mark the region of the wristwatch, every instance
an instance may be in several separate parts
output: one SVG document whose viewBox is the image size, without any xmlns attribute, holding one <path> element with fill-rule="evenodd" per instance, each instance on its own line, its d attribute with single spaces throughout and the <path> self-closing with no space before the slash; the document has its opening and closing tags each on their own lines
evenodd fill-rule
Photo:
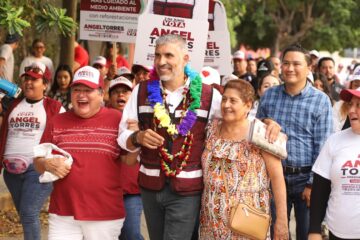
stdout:
<svg viewBox="0 0 360 240">
<path fill-rule="evenodd" d="M 130 135 L 130 139 L 133 146 L 137 147 L 135 148 L 141 147 L 141 145 L 137 140 L 137 136 L 140 131 L 138 130 L 136 131 Z"/>
</svg>

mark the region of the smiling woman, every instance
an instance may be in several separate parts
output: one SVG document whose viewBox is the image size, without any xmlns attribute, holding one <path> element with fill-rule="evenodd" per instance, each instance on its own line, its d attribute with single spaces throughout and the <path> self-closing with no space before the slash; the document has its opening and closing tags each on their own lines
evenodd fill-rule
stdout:
<svg viewBox="0 0 360 240">
<path fill-rule="evenodd" d="M 12 196 L 17 211 L 18 211 L 24 231 L 24 239 L 40 239 L 40 229 L 39 214 L 42 206 L 52 190 L 51 183 L 39 183 L 39 174 L 34 170 L 33 163 L 33 147 L 39 143 L 44 131 L 46 125 L 53 116 L 64 110 L 59 102 L 43 96 L 48 84 L 47 69 L 45 65 L 40 62 L 35 62 L 24 69 L 22 87 L 25 98 L 14 100 L 8 111 L 5 114 L 0 136 L 1 140 L 0 151 L 0 166 L 4 165 L 4 180 Z"/>
<path fill-rule="evenodd" d="M 249 121 L 247 117 L 254 100 L 255 94 L 254 90 L 249 82 L 242 80 L 231 80 L 225 86 L 224 92 L 221 104 L 222 119 L 213 121 L 208 124 L 208 132 L 204 151 L 202 157 L 202 164 L 204 183 L 204 189 L 202 197 L 200 217 L 200 239 L 246 239 L 244 236 L 232 231 L 229 227 L 230 210 L 233 205 L 241 202 L 252 206 L 265 213 L 270 214 L 270 197 L 269 186 L 271 181 L 273 192 L 275 198 L 276 212 L 277 216 L 275 226 L 275 236 L 279 239 L 287 239 L 288 235 L 286 208 L 286 192 L 282 170 L 281 161 L 274 156 L 262 151 L 254 145 L 247 141 L 246 139 L 249 128 Z M 269 231 L 266 239 L 270 239 Z M 229 192 L 224 194 L 227 187 Z"/>
<path fill-rule="evenodd" d="M 340 97 L 348 106 L 348 115 L 351 127 L 330 136 L 324 145 L 312 169 L 314 173 L 314 179 L 312 189 L 310 211 L 310 229 L 309 240 L 321 239 L 321 224 L 324 219 L 329 229 L 329 239 L 360 239 L 360 230 L 358 227 L 360 223 L 359 217 L 360 213 L 359 208 L 353 207 L 349 210 L 349 206 L 353 206 L 357 205 L 360 185 L 358 170 L 360 135 L 360 88 L 354 89 L 341 90 Z"/>
</svg>

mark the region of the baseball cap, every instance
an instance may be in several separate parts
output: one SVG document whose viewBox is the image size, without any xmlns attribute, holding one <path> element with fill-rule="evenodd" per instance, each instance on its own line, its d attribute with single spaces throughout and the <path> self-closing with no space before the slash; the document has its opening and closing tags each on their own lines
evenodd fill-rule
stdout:
<svg viewBox="0 0 360 240">
<path fill-rule="evenodd" d="M 71 87 L 78 84 L 82 84 L 88 87 L 95 89 L 100 88 L 104 88 L 104 83 L 103 79 L 100 74 L 99 70 L 95 69 L 94 67 L 88 66 L 84 66 L 76 71 L 74 75 L 72 84 L 70 85 Z"/>
<path fill-rule="evenodd" d="M 320 55 L 318 51 L 314 49 L 315 50 L 311 50 L 309 53 L 309 54 L 314 56 L 318 58 L 320 57 Z"/>
<path fill-rule="evenodd" d="M 17 33 L 13 33 L 15 34 L 9 34 L 6 36 L 5 43 L 7 44 L 11 44 L 19 41 L 20 39 L 20 35 Z"/>
<path fill-rule="evenodd" d="M 97 56 L 93 61 L 92 66 L 95 66 L 93 65 L 98 64 L 102 66 L 102 67 L 106 66 L 106 58 L 102 56 Z"/>
<path fill-rule="evenodd" d="M 261 60 L 257 65 L 257 75 L 265 74 L 267 73 L 271 73 L 274 69 L 274 67 L 273 63 L 269 60 Z"/>
<path fill-rule="evenodd" d="M 350 89 L 343 89 L 340 93 L 340 99 L 346 102 L 349 102 L 353 96 L 360 98 L 360 87 L 354 90 Z"/>
<path fill-rule="evenodd" d="M 201 69 L 200 74 L 202 81 L 202 83 L 209 85 L 214 84 L 219 84 L 220 86 L 220 76 L 219 72 L 215 69 L 209 66 L 206 66 Z"/>
<path fill-rule="evenodd" d="M 122 76 L 119 77 L 114 79 L 110 81 L 109 91 L 110 91 L 114 88 L 120 85 L 123 85 L 127 87 L 131 90 L 132 90 L 132 85 L 131 81 L 126 78 Z"/>
<path fill-rule="evenodd" d="M 240 50 L 236 51 L 233 55 L 233 59 L 241 59 L 241 60 L 245 59 L 245 53 L 243 51 Z"/>
<path fill-rule="evenodd" d="M 348 82 L 350 82 L 356 80 L 360 80 L 360 65 L 358 66 L 354 69 L 353 74 L 349 76 Z"/>
<path fill-rule="evenodd" d="M 151 71 L 153 67 L 151 66 L 146 66 L 138 64 L 134 64 L 132 67 L 131 71 L 135 74 L 141 70 L 146 70 L 144 71 L 149 72 Z"/>
<path fill-rule="evenodd" d="M 24 69 L 24 73 L 20 75 L 22 76 L 21 77 L 25 76 L 29 76 L 34 78 L 36 79 L 40 78 L 44 78 L 49 81 L 50 79 L 51 81 L 51 74 L 50 70 L 46 67 L 46 65 L 41 62 L 35 61 L 37 62 L 34 62 L 30 65 L 25 67 Z"/>
<path fill-rule="evenodd" d="M 227 82 L 231 80 L 235 80 L 239 79 L 236 75 L 232 74 L 225 76 L 222 78 L 222 84 L 220 85 L 225 86 Z"/>
<path fill-rule="evenodd" d="M 133 79 L 135 77 L 134 75 L 127 67 L 123 66 L 117 69 L 117 75 L 120 76 L 129 76 Z"/>
</svg>

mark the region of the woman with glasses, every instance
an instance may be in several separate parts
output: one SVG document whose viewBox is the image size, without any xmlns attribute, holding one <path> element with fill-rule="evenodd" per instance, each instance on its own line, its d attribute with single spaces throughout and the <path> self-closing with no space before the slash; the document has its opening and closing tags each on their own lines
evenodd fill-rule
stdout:
<svg viewBox="0 0 360 240">
<path fill-rule="evenodd" d="M 26 68 L 22 76 L 22 88 L 24 97 L 13 101 L 8 109 L 4 114 L 4 120 L 1 128 L 0 135 L 1 142 L 0 149 L 0 167 L 4 166 L 4 181 L 10 192 L 17 211 L 20 217 L 23 228 L 25 240 L 36 240 L 40 239 L 40 228 L 39 213 L 45 201 L 48 197 L 52 189 L 51 183 L 39 183 L 39 173 L 36 172 L 33 166 L 33 147 L 39 144 L 42 135 L 47 124 L 52 117 L 60 112 L 65 111 L 59 102 L 43 96 L 49 83 L 50 75 L 45 65 L 39 62 L 35 62 Z"/>
<path fill-rule="evenodd" d="M 49 70 L 52 74 L 54 70 L 54 69 L 52 60 L 44 55 L 46 48 L 45 43 L 40 39 L 35 39 L 32 44 L 30 54 L 29 56 L 25 57 L 21 63 L 20 68 L 20 74 L 21 76 L 24 72 L 24 68 L 31 65 L 34 62 L 40 62 L 44 64 Z"/>
</svg>

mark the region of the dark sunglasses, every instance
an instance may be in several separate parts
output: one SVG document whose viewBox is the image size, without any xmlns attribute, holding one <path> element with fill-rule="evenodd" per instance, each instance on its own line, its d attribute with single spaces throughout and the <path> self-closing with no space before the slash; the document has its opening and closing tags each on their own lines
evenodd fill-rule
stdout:
<svg viewBox="0 0 360 240">
<path fill-rule="evenodd" d="M 25 72 L 31 71 L 35 73 L 42 73 L 43 75 L 43 71 L 38 67 L 29 66 L 24 68 Z"/>
</svg>

